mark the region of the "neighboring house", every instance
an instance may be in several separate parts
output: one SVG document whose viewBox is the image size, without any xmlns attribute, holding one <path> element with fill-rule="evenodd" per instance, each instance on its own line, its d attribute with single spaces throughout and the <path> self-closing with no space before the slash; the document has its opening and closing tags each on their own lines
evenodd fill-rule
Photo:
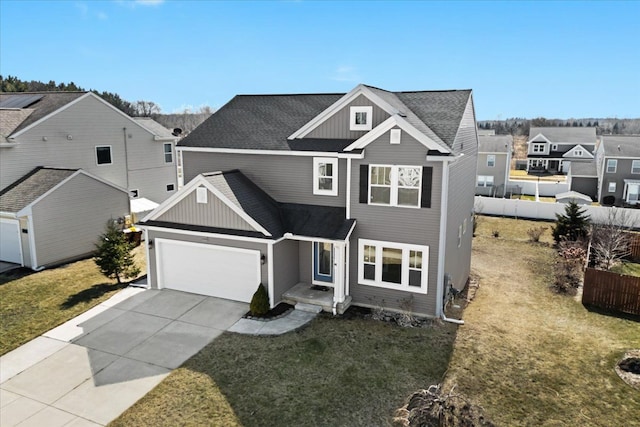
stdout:
<svg viewBox="0 0 640 427">
<path fill-rule="evenodd" d="M 80 169 L 128 190 L 132 199 L 143 198 L 159 203 L 175 193 L 177 186 L 175 147 L 176 138 L 165 128 L 148 118 L 133 119 L 91 92 L 42 92 L 38 93 L 0 93 L 0 190 L 4 189 L 38 166 Z"/>
<path fill-rule="evenodd" d="M 126 190 L 82 170 L 38 167 L 0 192 L 0 260 L 19 264 L 36 270 L 87 256 L 94 252 L 98 235 L 103 231 L 108 220 L 122 218 L 129 213 L 129 198 Z"/>
<path fill-rule="evenodd" d="M 598 188 L 598 176 L 595 158 L 593 161 L 587 162 L 572 162 L 567 177 L 567 182 L 570 190 L 580 193 L 587 196 L 593 200 L 597 200 Z"/>
<path fill-rule="evenodd" d="M 636 135 L 632 136 L 609 135 L 603 136 L 596 155 L 596 160 L 598 179 L 598 201 L 604 205 L 627 206 L 638 206 L 640 198 L 640 136 Z"/>
<path fill-rule="evenodd" d="M 260 283 L 267 287 L 271 307 L 282 301 L 310 301 L 329 311 L 342 312 L 351 304 L 409 311 L 420 315 L 440 316 L 449 285 L 461 290 L 469 276 L 477 146 L 476 122 L 471 90 L 392 92 L 360 84 L 347 94 L 253 95 L 236 96 L 179 143 L 186 185 L 142 221 L 148 240 L 148 281 L 153 288 L 171 288 L 248 302 Z"/>
<path fill-rule="evenodd" d="M 504 197 L 507 189 L 513 145 L 513 139 L 511 135 L 494 135 L 492 136 L 479 136 L 476 187 L 476 195 Z"/>
<path fill-rule="evenodd" d="M 593 160 L 597 140 L 595 128 L 591 127 L 530 127 L 527 157 L 527 172 L 532 173 L 544 173 L 559 174 L 568 173 L 571 162 L 588 162 Z"/>
<path fill-rule="evenodd" d="M 478 129 L 477 132 L 478 132 L 478 136 L 492 136 L 496 135 L 496 133 L 495 129 Z"/>
</svg>

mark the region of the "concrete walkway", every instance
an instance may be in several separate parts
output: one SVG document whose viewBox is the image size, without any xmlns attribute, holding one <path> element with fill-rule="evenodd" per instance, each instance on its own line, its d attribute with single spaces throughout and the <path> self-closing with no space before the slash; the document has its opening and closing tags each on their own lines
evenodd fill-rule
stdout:
<svg viewBox="0 0 640 427">
<path fill-rule="evenodd" d="M 248 304 L 169 290 L 153 290 L 137 287 L 129 287 L 88 311 L 22 346 L 0 357 L 0 426 L 95 426 L 104 425 L 116 418 L 165 378 L 168 374 L 226 330 L 253 335 L 278 335 L 299 328 L 314 318 L 317 314 L 294 310 L 283 317 L 272 321 L 261 321 L 241 318 L 248 310 Z"/>
</svg>

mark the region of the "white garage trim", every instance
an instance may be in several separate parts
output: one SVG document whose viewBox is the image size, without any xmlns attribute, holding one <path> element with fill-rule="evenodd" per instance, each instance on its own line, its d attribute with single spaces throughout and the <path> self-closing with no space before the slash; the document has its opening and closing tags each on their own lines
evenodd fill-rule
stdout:
<svg viewBox="0 0 640 427">
<path fill-rule="evenodd" d="M 24 266 L 23 256 L 22 251 L 21 234 L 19 220 L 16 219 L 0 218 L 0 246 L 2 249 L 2 255 L 0 258 L 1 261 L 16 263 Z"/>
<path fill-rule="evenodd" d="M 259 250 L 239 248 L 160 238 L 155 238 L 155 245 L 157 284 L 159 288 L 167 288 L 245 302 L 249 302 L 261 281 L 261 254 Z"/>
</svg>

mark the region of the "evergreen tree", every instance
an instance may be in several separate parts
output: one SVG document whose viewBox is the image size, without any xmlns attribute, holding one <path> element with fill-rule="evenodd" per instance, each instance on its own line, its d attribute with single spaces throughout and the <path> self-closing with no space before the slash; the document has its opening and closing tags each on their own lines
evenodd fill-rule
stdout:
<svg viewBox="0 0 640 427">
<path fill-rule="evenodd" d="M 134 244 L 128 241 L 126 236 L 116 225 L 112 219 L 107 224 L 105 232 L 100 236 L 100 240 L 96 245 L 96 253 L 94 260 L 102 274 L 112 279 L 116 279 L 119 285 L 121 282 L 121 278 L 127 279 L 135 277 L 140 273 L 140 269 L 136 265 L 131 251 L 135 248 Z"/>
<path fill-rule="evenodd" d="M 566 205 L 564 214 L 556 214 L 556 224 L 553 228 L 553 236 L 556 243 L 558 243 L 564 239 L 571 241 L 575 241 L 579 239 L 587 236 L 590 222 L 589 216 L 585 214 L 585 210 L 580 208 L 573 200 Z"/>
<path fill-rule="evenodd" d="M 259 284 L 259 286 L 257 290 L 252 297 L 250 304 L 250 308 L 251 314 L 255 315 L 260 316 L 264 315 L 269 312 L 269 302 L 268 295 L 266 289 L 263 284 Z"/>
</svg>

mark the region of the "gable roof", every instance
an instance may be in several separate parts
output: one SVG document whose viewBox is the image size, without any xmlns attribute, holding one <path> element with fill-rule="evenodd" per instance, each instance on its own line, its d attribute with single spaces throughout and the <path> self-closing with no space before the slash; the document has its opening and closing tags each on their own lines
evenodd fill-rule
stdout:
<svg viewBox="0 0 640 427">
<path fill-rule="evenodd" d="M 157 137 L 161 139 L 173 140 L 177 140 L 179 137 L 174 136 L 171 131 L 153 119 L 149 117 L 132 117 L 133 120 L 142 126 Z"/>
<path fill-rule="evenodd" d="M 78 169 L 66 169 L 37 167 L 29 173 L 0 192 L 0 211 L 6 212 L 17 213 L 69 177 L 78 171 Z"/>
<path fill-rule="evenodd" d="M 19 109 L 27 109 L 31 110 L 31 114 L 26 114 L 22 121 L 5 136 L 9 136 L 14 133 L 18 132 L 80 97 L 85 95 L 88 92 L 0 92 L 0 103 L 6 103 L 20 98 L 27 99 L 34 99 L 33 103 L 27 105 L 21 104 L 16 105 L 25 105 Z M 16 109 L 8 110 L 0 108 L 3 116 L 8 111 L 16 111 Z M 41 95 L 36 99 L 35 95 Z"/>
<path fill-rule="evenodd" d="M 447 151 L 452 146 L 471 93 L 470 90 L 403 92 L 391 92 L 370 86 L 359 85 L 348 94 L 258 95 L 238 95 L 211 116 L 187 136 L 179 142 L 178 146 L 239 149 L 278 150 L 299 150 L 302 146 L 300 137 L 305 135 L 354 97 L 363 94 L 371 99 L 390 114 L 407 123 Z M 313 139 L 315 149 L 319 151 L 334 151 L 349 146 L 353 140 L 325 140 Z M 322 146 L 322 142 L 327 142 L 327 147 Z"/>
<path fill-rule="evenodd" d="M 606 156 L 611 157 L 633 157 L 640 158 L 640 135 L 631 135 L 627 136 L 615 135 L 603 135 L 602 140 L 603 148 Z"/>
<path fill-rule="evenodd" d="M 583 143 L 596 144 L 596 129 L 593 127 L 531 127 L 529 133 L 529 142 L 530 142 L 541 133 L 549 142 L 556 143 Z"/>
<path fill-rule="evenodd" d="M 478 153 L 508 153 L 511 151 L 513 143 L 513 137 L 510 135 L 479 135 L 479 140 Z"/>
</svg>

